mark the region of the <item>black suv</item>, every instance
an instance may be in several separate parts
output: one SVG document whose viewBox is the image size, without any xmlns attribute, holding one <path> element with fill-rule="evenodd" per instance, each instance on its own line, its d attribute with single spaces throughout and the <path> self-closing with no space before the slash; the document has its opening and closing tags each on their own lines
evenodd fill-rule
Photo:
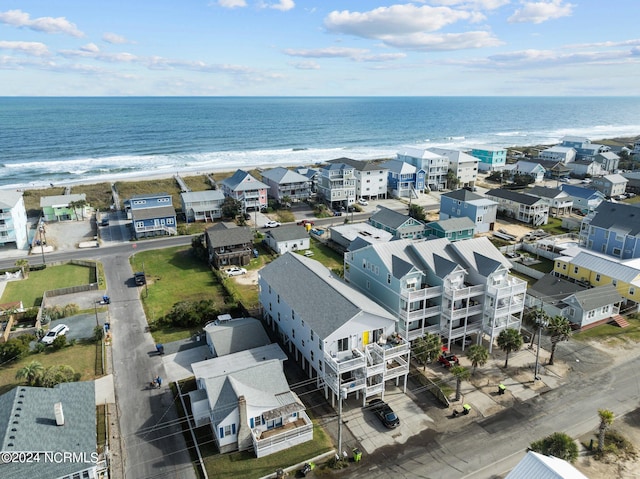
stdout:
<svg viewBox="0 0 640 479">
<path fill-rule="evenodd" d="M 393 429 L 399 426 L 400 420 L 390 406 L 381 399 L 373 399 L 367 404 L 373 413 L 377 416 L 384 426 L 390 429 Z"/>
<path fill-rule="evenodd" d="M 142 285 L 144 285 L 146 282 L 145 272 L 137 272 L 134 274 L 135 284 L 139 286 Z"/>
</svg>

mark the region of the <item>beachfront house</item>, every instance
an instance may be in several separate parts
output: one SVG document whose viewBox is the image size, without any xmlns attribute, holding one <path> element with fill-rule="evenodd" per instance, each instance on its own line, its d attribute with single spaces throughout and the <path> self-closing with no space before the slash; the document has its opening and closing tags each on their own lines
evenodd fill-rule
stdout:
<svg viewBox="0 0 640 479">
<path fill-rule="evenodd" d="M 591 186 L 601 192 L 607 197 L 613 197 L 624 194 L 628 180 L 620 174 L 613 174 L 591 179 L 592 180 Z"/>
<path fill-rule="evenodd" d="M 435 221 L 427 223 L 425 227 L 425 236 L 428 238 L 447 238 L 450 242 L 473 238 L 475 234 L 475 224 L 469 217 L 461 217 Z"/>
<path fill-rule="evenodd" d="M 523 193 L 540 199 L 549 207 L 549 213 L 554 217 L 561 215 L 566 215 L 571 213 L 573 206 L 573 201 L 570 195 L 565 191 L 558 189 L 539 186 L 535 186 L 531 188 L 524 190 Z"/>
<path fill-rule="evenodd" d="M 604 201 L 591 213 L 584 218 L 581 225 L 580 234 L 581 244 L 594 251 L 623 259 L 632 258 L 640 258 L 640 207 L 634 204 L 614 203 Z"/>
<path fill-rule="evenodd" d="M 277 344 L 259 344 L 252 340 L 251 334 L 259 327 L 259 337 L 268 338 L 260 323 L 251 318 L 221 322 L 225 329 L 214 335 L 219 347 L 227 353 L 191 365 L 196 380 L 197 390 L 189 393 L 193 419 L 197 427 L 209 424 L 212 429 L 214 440 L 221 453 L 250 450 L 259 458 L 294 446 L 313 439 L 313 426 L 299 397 L 290 390 L 283 372 L 283 363 L 288 357 Z"/>
<path fill-rule="evenodd" d="M 181 193 L 182 212 L 184 213 L 187 223 L 191 222 L 200 221 L 208 222 L 222 217 L 222 208 L 225 198 L 224 193 L 218 189 L 216 190 L 192 191 Z"/>
<path fill-rule="evenodd" d="M 572 162 L 576 160 L 576 152 L 575 148 L 556 145 L 545 149 L 541 150 L 538 155 L 539 159 L 556 162 L 560 162 L 565 165 Z"/>
<path fill-rule="evenodd" d="M 447 175 L 449 167 L 449 159 L 444 155 L 438 154 L 423 148 L 408 147 L 404 147 L 397 154 L 397 159 L 412 165 L 416 167 L 417 171 L 424 171 L 425 185 L 421 188 L 417 188 L 419 192 L 423 189 L 428 189 L 432 191 L 441 191 L 447 187 Z"/>
<path fill-rule="evenodd" d="M 317 190 L 317 179 L 319 174 L 319 170 L 314 168 L 304 167 L 299 167 L 294 169 L 295 172 L 305 177 L 309 182 L 311 194 L 312 196 L 316 194 Z"/>
<path fill-rule="evenodd" d="M 459 150 L 433 147 L 428 149 L 430 152 L 447 157 L 449 161 L 449 169 L 457 180 L 455 184 L 448 184 L 447 188 L 466 187 L 474 187 L 476 182 L 477 176 L 479 159 L 469 154 Z"/>
<path fill-rule="evenodd" d="M 486 196 L 497 203 L 498 213 L 505 215 L 506 217 L 515 219 L 518 221 L 536 226 L 547 224 L 549 213 L 549 206 L 539 198 L 514 191 L 505 189 L 494 189 L 487 192 Z"/>
<path fill-rule="evenodd" d="M 75 194 L 48 196 L 44 196 L 40 198 L 40 204 L 44 221 L 60 221 L 85 219 L 90 214 L 91 208 L 89 204 L 86 200 L 86 196 L 83 192 L 82 194 Z"/>
<path fill-rule="evenodd" d="M 356 183 L 355 168 L 343 163 L 329 163 L 320 170 L 317 187 L 317 192 L 318 198 L 325 202 L 330 208 L 336 210 L 345 209 L 353 205 L 356 201 Z"/>
<path fill-rule="evenodd" d="M 369 397 L 380 395 L 384 397 L 386 381 L 394 380 L 397 386 L 402 377 L 405 391 L 410 361 L 410 343 L 396 333 L 397 318 L 375 302 L 345 283 L 319 262 L 298 254 L 286 253 L 265 266 L 259 273 L 259 297 L 264 313 L 264 320 L 309 378 L 315 378 L 317 387 L 323 389 L 327 398 L 331 395 L 332 405 L 340 396 L 361 398 L 363 407 Z"/>
<path fill-rule="evenodd" d="M 172 203 L 172 195 L 165 193 L 156 193 L 158 194 L 138 195 L 134 196 L 127 201 L 127 217 L 132 220 L 134 236 L 136 238 L 164 235 L 177 235 L 177 229 L 176 213 Z"/>
<path fill-rule="evenodd" d="M 248 173 L 239 169 L 230 177 L 226 178 L 219 183 L 226 197 L 230 197 L 240 202 L 243 212 L 259 210 L 267 207 L 268 202 L 267 197 L 267 193 L 269 186 L 258 180 Z"/>
<path fill-rule="evenodd" d="M 370 161 L 354 160 L 345 157 L 329 161 L 329 163 L 341 163 L 353 167 L 356 181 L 356 197 L 369 200 L 374 199 L 385 199 L 387 196 L 388 182 L 388 170 L 382 165 Z"/>
<path fill-rule="evenodd" d="M 384 207 L 379 207 L 375 213 L 369 218 L 368 222 L 373 226 L 384 231 L 391 233 L 395 239 L 400 239 L 409 238 L 416 239 L 424 237 L 425 224 L 420 221 L 397 211 Z"/>
<path fill-rule="evenodd" d="M 27 221 L 26 209 L 22 192 L 9 190 L 0 190 L 0 246 L 4 246 L 13 243 L 17 249 L 24 249 L 28 248 Z"/>
<path fill-rule="evenodd" d="M 209 263 L 216 268 L 221 268 L 232 265 L 243 266 L 249 264 L 253 251 L 253 232 L 249 227 L 243 226 L 228 225 L 221 223 L 206 230 L 204 237 L 207 251 Z"/>
<path fill-rule="evenodd" d="M 604 194 L 596 190 L 575 185 L 564 184 L 560 186 L 561 190 L 569 194 L 570 197 L 573 202 L 573 209 L 580 211 L 582 214 L 586 214 L 591 211 L 595 210 L 605 198 Z"/>
<path fill-rule="evenodd" d="M 610 151 L 610 146 L 592 143 L 588 138 L 582 137 L 566 136 L 561 139 L 561 146 L 573 148 L 576 150 L 576 160 L 592 160 L 598 154 Z"/>
<path fill-rule="evenodd" d="M 0 465 L 0 473 L 3 479 L 22 479 L 26 477 L 39 479 L 50 478 L 72 478 L 95 479 L 107 476 L 106 462 L 102 453 L 98 454 L 96 420 L 96 394 L 94 381 L 80 382 L 61 383 L 52 388 L 23 386 L 15 387 L 0 396 L 0 428 L 3 432 L 0 441 L 0 450 L 7 454 L 17 453 L 15 457 L 26 454 L 25 460 L 3 461 Z M 74 460 L 63 460 L 63 454 L 73 454 Z"/>
<path fill-rule="evenodd" d="M 475 224 L 475 229 L 476 233 L 484 233 L 493 231 L 496 219 L 497 209 L 497 203 L 494 201 L 464 189 L 460 189 L 440 195 L 441 201 L 439 219 L 443 220 L 451 218 L 459 218 L 466 217 L 472 220 Z"/>
<path fill-rule="evenodd" d="M 387 182 L 390 195 L 399 198 L 418 198 L 417 191 L 424 190 L 425 174 L 423 170 L 418 171 L 416 167 L 400 160 L 388 160 L 380 165 L 388 170 L 388 177 Z"/>
<path fill-rule="evenodd" d="M 449 348 L 454 340 L 474 335 L 476 339 L 483 334 L 488 334 L 491 345 L 501 330 L 508 327 L 519 329 L 524 305 L 526 283 L 508 274 L 511 265 L 485 236 L 453 243 L 445 238 L 422 241 L 399 240 L 384 244 L 375 244 L 346 253 L 344 270 L 345 280 L 399 318 L 398 331 L 405 338 L 413 340 L 427 333 L 443 335 Z"/>
<path fill-rule="evenodd" d="M 275 199 L 278 203 L 291 202 L 307 201 L 311 195 L 311 180 L 307 177 L 295 171 L 282 167 L 277 167 L 261 172 L 262 180 L 268 187 L 268 197 Z"/>
<path fill-rule="evenodd" d="M 269 248 L 280 255 L 290 251 L 293 252 L 307 250 L 310 248 L 310 240 L 309 233 L 305 227 L 298 225 L 293 224 L 289 225 L 284 225 L 278 228 L 271 228 L 266 231 L 264 241 Z"/>
<path fill-rule="evenodd" d="M 506 165 L 507 152 L 506 148 L 483 146 L 475 146 L 468 152 L 479 160 L 478 167 L 480 171 L 486 171 L 490 172 L 503 170 Z"/>
</svg>

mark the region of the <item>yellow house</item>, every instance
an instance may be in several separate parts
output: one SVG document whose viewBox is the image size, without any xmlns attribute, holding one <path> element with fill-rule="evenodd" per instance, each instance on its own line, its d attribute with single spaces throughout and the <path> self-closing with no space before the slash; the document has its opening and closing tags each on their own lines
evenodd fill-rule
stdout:
<svg viewBox="0 0 640 479">
<path fill-rule="evenodd" d="M 554 275 L 561 277 L 568 278 L 592 287 L 613 284 L 621 296 L 628 300 L 640 303 L 640 262 L 633 260 L 626 262 L 620 262 L 613 258 L 608 258 L 582 251 L 574 257 L 565 256 L 554 259 Z"/>
</svg>

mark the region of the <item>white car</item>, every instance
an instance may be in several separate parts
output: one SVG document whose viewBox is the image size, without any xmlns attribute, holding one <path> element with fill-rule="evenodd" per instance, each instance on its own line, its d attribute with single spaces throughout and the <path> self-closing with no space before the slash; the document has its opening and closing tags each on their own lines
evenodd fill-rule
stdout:
<svg viewBox="0 0 640 479">
<path fill-rule="evenodd" d="M 234 276 L 243 275 L 247 273 L 247 271 L 245 268 L 237 267 L 234 267 L 227 269 L 226 272 L 228 276 Z"/>
<path fill-rule="evenodd" d="M 40 341 L 45 344 L 51 344 L 59 336 L 65 335 L 69 331 L 69 327 L 64 324 L 58 324 L 47 332 L 47 334 Z"/>
<path fill-rule="evenodd" d="M 265 228 L 273 228 L 278 227 L 282 224 L 280 222 L 274 221 L 267 221 L 265 224 Z"/>
<path fill-rule="evenodd" d="M 368 204 L 368 201 L 364 200 L 363 198 L 359 198 L 358 201 L 359 204 L 365 206 L 369 205 Z"/>
</svg>

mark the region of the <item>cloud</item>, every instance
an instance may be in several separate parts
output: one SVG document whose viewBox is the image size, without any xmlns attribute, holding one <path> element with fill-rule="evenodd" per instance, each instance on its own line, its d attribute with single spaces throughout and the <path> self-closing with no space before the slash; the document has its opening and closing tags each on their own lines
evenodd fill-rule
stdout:
<svg viewBox="0 0 640 479">
<path fill-rule="evenodd" d="M 243 8 L 247 6 L 247 4 L 245 0 L 218 0 L 217 4 L 221 7 L 226 8 L 232 9 L 235 8 Z"/>
<path fill-rule="evenodd" d="M 261 2 L 261 8 L 271 8 L 275 10 L 279 10 L 282 12 L 286 12 L 295 8 L 296 4 L 293 0 L 279 0 L 278 3 L 269 3 Z"/>
<path fill-rule="evenodd" d="M 523 6 L 515 11 L 513 15 L 507 19 L 509 23 L 531 23 L 538 24 L 547 21 L 571 15 L 575 5 L 567 3 L 563 5 L 563 0 L 553 0 L 550 2 L 521 2 Z"/>
<path fill-rule="evenodd" d="M 380 7 L 367 12 L 334 11 L 329 13 L 324 22 L 325 27 L 332 32 L 348 34 L 360 37 L 377 39 L 392 35 L 405 35 L 417 32 L 430 32 L 439 30 L 444 27 L 462 20 L 479 21 L 485 18 L 482 14 L 452 9 L 445 7 L 417 6 L 410 4 L 403 5 L 393 5 L 389 7 Z"/>
<path fill-rule="evenodd" d="M 0 50 L 9 50 L 33 56 L 44 56 L 49 55 L 48 47 L 44 44 L 39 42 L 8 41 L 0 41 Z"/>
<path fill-rule="evenodd" d="M 108 32 L 103 35 L 102 40 L 106 42 L 106 43 L 115 44 L 122 44 L 131 43 L 124 37 L 120 35 L 113 33 Z"/>
<path fill-rule="evenodd" d="M 313 61 L 303 61 L 301 62 L 296 62 L 290 63 L 294 68 L 302 70 L 319 70 L 320 66 L 317 62 Z"/>
<path fill-rule="evenodd" d="M 76 25 L 70 22 L 63 17 L 54 18 L 52 17 L 42 17 L 32 20 L 29 14 L 18 10 L 11 10 L 4 12 L 0 12 L 0 22 L 9 25 L 21 28 L 27 28 L 36 31 L 47 33 L 58 34 L 58 33 L 65 34 L 75 37 L 83 37 L 84 33 L 77 29 Z"/>
<path fill-rule="evenodd" d="M 486 10 L 493 10 L 510 3 L 510 0 L 432 0 L 431 4 L 432 3 L 437 5 L 452 6 L 458 6 L 465 9 Z"/>
<path fill-rule="evenodd" d="M 529 49 L 494 55 L 487 57 L 486 66 L 506 68 L 554 68 L 558 66 L 566 66 L 572 64 L 612 64 L 627 63 L 633 60 L 633 50 L 596 51 L 584 52 L 572 52 L 549 50 Z"/>
<path fill-rule="evenodd" d="M 332 47 L 323 49 L 303 50 L 288 49 L 283 52 L 290 56 L 309 58 L 347 58 L 359 62 L 385 62 L 398 60 L 406 57 L 405 53 L 371 54 L 367 49 L 347 48 Z"/>
<path fill-rule="evenodd" d="M 474 31 L 462 33 L 436 34 L 415 33 L 410 35 L 382 38 L 387 45 L 402 49 L 408 49 L 422 51 L 448 51 L 464 49 L 470 49 L 499 46 L 504 43 L 489 32 L 481 31 Z"/>
</svg>

